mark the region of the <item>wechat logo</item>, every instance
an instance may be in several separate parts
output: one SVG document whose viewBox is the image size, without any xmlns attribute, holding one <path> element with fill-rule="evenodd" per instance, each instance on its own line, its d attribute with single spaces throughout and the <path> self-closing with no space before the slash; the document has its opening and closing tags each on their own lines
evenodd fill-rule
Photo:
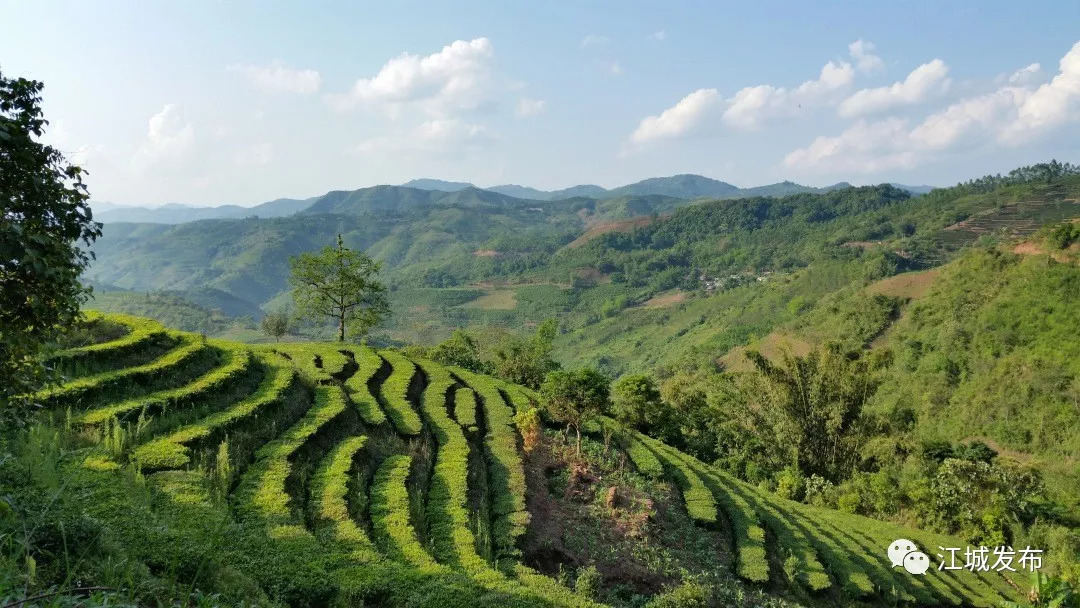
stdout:
<svg viewBox="0 0 1080 608">
<path fill-rule="evenodd" d="M 902 566 L 905 570 L 911 574 L 921 575 L 926 573 L 930 566 L 930 561 L 928 556 L 919 550 L 918 546 L 912 541 L 905 539 L 898 539 L 892 542 L 887 553 L 893 567 Z"/>
</svg>

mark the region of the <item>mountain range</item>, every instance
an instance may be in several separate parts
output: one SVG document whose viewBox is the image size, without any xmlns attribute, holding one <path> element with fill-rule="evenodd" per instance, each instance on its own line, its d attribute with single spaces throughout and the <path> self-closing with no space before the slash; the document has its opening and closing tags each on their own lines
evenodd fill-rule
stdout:
<svg viewBox="0 0 1080 608">
<path fill-rule="evenodd" d="M 229 204 L 213 207 L 171 203 L 159 207 L 123 206 L 105 202 L 92 202 L 96 220 L 108 223 L 126 222 L 176 224 L 207 219 L 225 219 L 287 217 L 302 211 L 309 213 L 345 213 L 356 214 L 377 211 L 404 211 L 431 204 L 476 205 L 522 204 L 531 201 L 554 201 L 581 198 L 600 200 L 639 196 L 660 196 L 687 201 L 695 199 L 729 199 L 756 196 L 782 196 L 804 192 L 821 193 L 851 186 L 846 181 L 820 188 L 805 186 L 788 181 L 750 188 L 740 188 L 728 183 L 698 175 L 682 174 L 674 176 L 651 178 L 612 189 L 586 184 L 558 190 L 546 191 L 524 186 L 510 184 L 481 188 L 470 183 L 428 179 L 415 179 L 398 186 L 382 185 L 350 191 L 332 191 L 320 196 L 303 199 L 282 198 L 249 207 Z M 914 194 L 927 193 L 932 187 L 891 184 Z"/>
</svg>

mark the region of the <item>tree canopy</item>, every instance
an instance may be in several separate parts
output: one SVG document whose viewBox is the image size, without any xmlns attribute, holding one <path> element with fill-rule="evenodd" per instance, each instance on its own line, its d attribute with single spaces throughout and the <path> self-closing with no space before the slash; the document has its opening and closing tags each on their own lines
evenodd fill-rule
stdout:
<svg viewBox="0 0 1080 608">
<path fill-rule="evenodd" d="M 87 202 L 89 195 L 83 180 L 84 171 L 80 167 L 69 164 L 61 152 L 38 141 L 48 124 L 40 108 L 43 83 L 23 78 L 7 79 L 0 73 L 0 406 L 4 406 L 14 397 L 31 391 L 42 382 L 46 371 L 37 356 L 44 345 L 75 322 L 88 291 L 78 280 L 93 255 L 78 245 L 80 241 L 88 248 L 101 233 L 100 224 L 94 222 Z"/>
<path fill-rule="evenodd" d="M 578 370 L 569 371 L 561 370 L 553 371 L 547 375 L 540 389 L 543 397 L 545 409 L 554 420 L 568 424 L 576 433 L 578 454 L 581 450 L 581 427 L 604 412 L 608 404 L 610 392 L 609 380 L 601 373 L 591 368 L 583 368 Z"/>
<path fill-rule="evenodd" d="M 291 272 L 290 281 L 293 287 L 293 296 L 299 315 L 316 321 L 329 317 L 338 323 L 338 341 L 344 341 L 347 334 L 361 336 L 390 313 L 384 285 L 375 278 L 381 266 L 363 252 L 347 248 L 339 233 L 336 247 L 326 247 L 319 253 L 306 252 L 290 259 Z"/>
</svg>

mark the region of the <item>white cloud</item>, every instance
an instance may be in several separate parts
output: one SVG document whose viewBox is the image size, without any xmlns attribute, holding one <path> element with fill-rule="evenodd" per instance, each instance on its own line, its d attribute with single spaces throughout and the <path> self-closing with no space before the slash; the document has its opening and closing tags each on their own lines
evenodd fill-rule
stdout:
<svg viewBox="0 0 1080 608">
<path fill-rule="evenodd" d="M 928 116 L 920 123 L 910 128 L 906 119 L 891 118 L 876 122 L 858 121 L 839 135 L 818 137 L 809 146 L 789 152 L 782 163 L 787 167 L 817 172 L 862 172 L 869 173 L 898 168 L 908 168 L 931 161 L 943 154 L 979 147 L 1022 145 L 1067 124 L 1080 121 L 1080 41 L 1060 61 L 1058 74 L 1049 82 L 1035 88 L 1019 86 L 1003 86 L 992 92 L 962 99 Z M 1019 73 L 1036 72 L 1030 66 Z"/>
<path fill-rule="evenodd" d="M 648 35 L 647 39 L 653 40 L 658 42 L 662 42 L 666 39 L 667 35 L 665 30 L 662 29 L 660 30 Z"/>
<path fill-rule="evenodd" d="M 630 142 L 638 145 L 655 140 L 675 137 L 683 135 L 700 124 L 710 111 L 720 101 L 720 95 L 716 89 L 698 89 L 685 97 L 672 107 L 666 110 L 659 115 L 646 117 L 630 136 Z"/>
<path fill-rule="evenodd" d="M 624 73 L 623 69 L 620 64 L 616 61 L 613 60 L 609 62 L 601 62 L 601 66 L 610 74 L 614 76 L 620 76 Z"/>
<path fill-rule="evenodd" d="M 195 142 L 195 133 L 192 125 L 183 121 L 176 106 L 172 104 L 166 104 L 161 111 L 150 118 L 148 122 L 147 139 L 137 151 L 133 159 L 134 163 L 139 166 L 143 166 L 161 161 L 178 159 L 190 152 Z"/>
<path fill-rule="evenodd" d="M 517 116 L 522 117 L 534 116 L 543 113 L 546 109 L 547 101 L 522 97 L 518 101 L 515 112 Z"/>
<path fill-rule="evenodd" d="M 586 48 L 607 45 L 611 40 L 608 37 L 600 35 L 589 34 L 583 38 L 580 44 L 580 48 Z"/>
<path fill-rule="evenodd" d="M 838 109 L 839 115 L 843 117 L 854 117 L 887 110 L 899 106 L 920 103 L 945 90 L 949 84 L 947 65 L 939 58 L 919 66 L 909 74 L 905 80 L 888 86 L 857 91 L 841 103 Z"/>
<path fill-rule="evenodd" d="M 804 105 L 815 105 L 828 100 L 830 95 L 847 87 L 854 81 L 854 70 L 850 64 L 843 62 L 838 64 L 830 61 L 822 69 L 818 79 L 806 81 L 794 89 L 764 85 L 743 88 L 728 100 L 729 105 L 723 115 L 724 121 L 733 126 L 748 129 L 758 128 L 772 118 L 792 116 L 798 114 Z"/>
<path fill-rule="evenodd" d="M 430 55 L 422 56 L 406 53 L 388 61 L 374 77 L 359 79 L 348 93 L 329 96 L 329 101 L 341 109 L 348 109 L 360 103 L 369 103 L 392 110 L 404 104 L 416 103 L 429 115 L 444 116 L 455 110 L 475 108 L 490 95 L 492 61 L 494 57 L 493 46 L 487 38 L 479 38 L 469 41 L 459 40 Z"/>
<path fill-rule="evenodd" d="M 1013 85 L 1024 86 L 1035 83 L 1042 77 L 1041 66 L 1039 63 L 1034 63 L 1014 72 L 1006 78 L 1002 75 L 999 81 L 1006 82 Z"/>
<path fill-rule="evenodd" d="M 1080 119 L 1080 42 L 1077 42 L 1059 62 L 1059 72 L 1050 82 L 1042 85 L 1025 98 L 1017 110 L 1017 120 L 1006 128 L 1002 136 L 1007 139 L 1016 141 L 1023 140 L 1062 124 Z"/>
<path fill-rule="evenodd" d="M 846 129 L 838 136 L 818 136 L 808 147 L 795 150 L 785 156 L 783 163 L 788 168 L 811 171 L 872 173 L 887 170 L 909 168 L 917 164 L 919 156 L 908 147 L 907 121 L 895 117 L 876 122 L 858 121 Z"/>
<path fill-rule="evenodd" d="M 877 48 L 873 43 L 859 39 L 849 44 L 849 52 L 851 56 L 855 61 L 855 65 L 858 70 L 862 72 L 869 72 L 884 69 L 884 61 L 872 52 Z"/>
<path fill-rule="evenodd" d="M 286 67 L 280 61 L 276 60 L 267 66 L 245 65 L 231 65 L 227 69 L 241 74 L 256 87 L 267 92 L 278 92 L 308 94 L 318 91 L 321 84 L 321 76 L 318 71 L 310 69 L 294 69 Z"/>
<path fill-rule="evenodd" d="M 930 115 L 921 124 L 914 128 L 911 134 L 914 142 L 930 149 L 944 149 L 967 143 L 972 143 L 997 137 L 1003 126 L 1009 123 L 1016 114 L 1016 109 L 1030 93 L 1024 89 L 1015 87 L 1006 87 L 994 92 L 964 99 L 952 104 L 945 109 Z"/>
</svg>

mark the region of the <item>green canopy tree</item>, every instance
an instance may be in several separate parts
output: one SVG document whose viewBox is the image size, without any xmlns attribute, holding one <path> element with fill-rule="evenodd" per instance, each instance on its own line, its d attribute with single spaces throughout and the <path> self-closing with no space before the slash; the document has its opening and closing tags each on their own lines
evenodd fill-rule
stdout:
<svg viewBox="0 0 1080 608">
<path fill-rule="evenodd" d="M 334 319 L 338 326 L 338 341 L 344 342 L 346 335 L 362 336 L 390 313 L 385 286 L 375 278 L 381 265 L 362 252 L 345 247 L 342 237 L 339 233 L 336 247 L 326 247 L 319 253 L 306 252 L 290 258 L 291 273 L 290 281 L 298 314 L 302 317 L 318 321 L 328 317 Z"/>
<path fill-rule="evenodd" d="M 645 374 L 629 374 L 621 377 L 613 384 L 611 394 L 613 415 L 619 421 L 647 434 L 654 435 L 658 434 L 671 423 L 670 409 L 662 402 L 660 391 L 653 379 Z"/>
<path fill-rule="evenodd" d="M 539 388 L 548 373 L 559 369 L 559 365 L 551 356 L 554 346 L 554 340 L 558 331 L 557 320 L 549 318 L 539 324 L 534 334 L 529 339 L 518 336 L 511 336 L 496 352 L 495 370 L 497 375 L 511 381 L 534 389 Z"/>
<path fill-rule="evenodd" d="M 548 373 L 540 389 L 545 411 L 556 421 L 566 423 L 576 431 L 577 454 L 581 453 L 581 427 L 604 412 L 609 402 L 610 390 L 609 379 L 593 368 L 583 368 L 578 370 L 570 371 L 559 370 Z"/>
<path fill-rule="evenodd" d="M 45 344 L 54 340 L 76 321 L 89 291 L 77 280 L 93 256 L 78 243 L 89 247 L 101 233 L 101 225 L 93 221 L 82 169 L 68 163 L 61 152 L 38 141 L 48 124 L 40 107 L 43 83 L 22 78 L 6 79 L 0 72 L 0 416 L 9 417 L 16 411 L 8 406 L 16 397 L 33 391 L 44 381 L 46 372 L 38 355 Z"/>
<path fill-rule="evenodd" d="M 725 404 L 731 409 L 732 419 L 740 421 L 755 436 L 761 439 L 777 470 L 793 465 L 806 476 L 816 474 L 832 481 L 840 481 L 849 476 L 857 464 L 860 449 L 865 439 L 863 408 L 881 383 L 880 371 L 892 361 L 887 351 L 843 352 L 837 344 L 833 343 L 802 357 L 784 353 L 777 363 L 754 351 L 745 353 L 755 368 L 753 372 L 740 377 Z"/>
</svg>

